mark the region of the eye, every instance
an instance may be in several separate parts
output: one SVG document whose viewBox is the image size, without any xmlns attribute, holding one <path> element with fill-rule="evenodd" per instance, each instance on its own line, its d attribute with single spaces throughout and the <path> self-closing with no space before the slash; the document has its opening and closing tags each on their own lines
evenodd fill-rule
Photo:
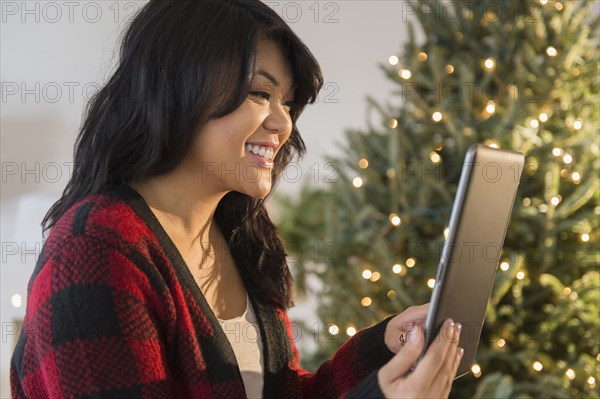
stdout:
<svg viewBox="0 0 600 399">
<path fill-rule="evenodd" d="M 268 100 L 270 99 L 270 95 L 268 92 L 262 91 L 251 91 L 248 93 L 254 96 L 259 97 L 260 97 L 266 100 Z"/>
<path fill-rule="evenodd" d="M 270 100 L 270 93 L 269 93 L 265 91 L 249 91 L 249 94 L 253 96 L 261 98 L 268 101 Z M 289 101 L 284 104 L 290 114 L 294 114 L 297 110 L 297 104 L 292 101 Z"/>
</svg>

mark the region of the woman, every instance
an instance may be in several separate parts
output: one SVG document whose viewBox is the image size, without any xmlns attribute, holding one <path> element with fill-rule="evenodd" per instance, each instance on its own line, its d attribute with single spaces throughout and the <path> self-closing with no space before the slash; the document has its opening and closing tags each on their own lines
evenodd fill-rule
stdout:
<svg viewBox="0 0 600 399">
<path fill-rule="evenodd" d="M 11 362 L 11 389 L 14 398 L 156 398 L 447 397 L 462 352 L 457 345 L 460 326 L 449 328 L 447 338 L 436 341 L 414 371 L 410 373 L 423 345 L 422 324 L 428 305 L 412 308 L 358 332 L 313 374 L 302 369 L 286 310 L 291 306 L 292 281 L 283 245 L 263 205 L 293 155 L 303 156 L 305 148 L 295 123 L 306 105 L 314 102 L 324 80 L 315 58 L 278 15 L 258 0 L 176 1 L 151 0 L 137 15 L 123 38 L 118 69 L 91 101 L 76 143 L 74 172 L 62 196 L 51 208 L 41 224 L 51 230 L 28 286 L 28 303 L 23 329 Z"/>
</svg>

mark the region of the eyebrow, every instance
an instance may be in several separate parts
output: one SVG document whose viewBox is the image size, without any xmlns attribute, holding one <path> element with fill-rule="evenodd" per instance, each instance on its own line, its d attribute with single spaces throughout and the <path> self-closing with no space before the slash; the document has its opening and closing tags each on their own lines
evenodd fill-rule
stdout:
<svg viewBox="0 0 600 399">
<path fill-rule="evenodd" d="M 262 69 L 257 70 L 257 74 L 262 75 L 268 79 L 274 84 L 277 86 L 281 85 L 280 84 L 274 76 L 270 73 L 269 72 Z M 297 87 L 294 83 L 293 85 L 292 83 L 291 88 L 295 88 Z"/>
</svg>

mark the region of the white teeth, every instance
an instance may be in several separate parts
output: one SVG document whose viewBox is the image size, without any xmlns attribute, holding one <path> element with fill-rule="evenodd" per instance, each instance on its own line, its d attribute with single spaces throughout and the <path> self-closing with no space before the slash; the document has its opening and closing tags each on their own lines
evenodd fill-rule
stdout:
<svg viewBox="0 0 600 399">
<path fill-rule="evenodd" d="M 271 149 L 264 147 L 250 144 L 246 144 L 245 148 L 246 148 L 247 151 L 251 152 L 256 155 L 259 155 L 269 160 L 273 158 L 274 153 Z"/>
</svg>

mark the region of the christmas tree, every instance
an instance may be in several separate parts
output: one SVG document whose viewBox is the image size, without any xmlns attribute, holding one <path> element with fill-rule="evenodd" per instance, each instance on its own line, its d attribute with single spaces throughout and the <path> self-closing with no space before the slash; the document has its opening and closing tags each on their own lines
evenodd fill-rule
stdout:
<svg viewBox="0 0 600 399">
<path fill-rule="evenodd" d="M 381 66 L 402 105 L 380 104 L 368 97 L 368 107 L 378 115 L 378 122 L 369 121 L 367 131 L 345 130 L 344 157 L 326 159 L 337 166 L 336 183 L 317 187 L 304 183 L 298 199 L 276 195 L 282 213 L 278 225 L 290 257 L 299 296 L 308 290 L 307 277 L 317 278 L 324 288 L 318 291 L 320 328 L 310 330 L 319 337 L 318 352 L 304 355 L 304 367 L 313 368 L 331 355 L 347 339 L 357 331 L 410 306 L 429 301 L 466 150 L 473 142 L 523 152 L 527 158 L 503 247 L 477 355 L 470 374 L 455 381 L 451 397 L 475 397 L 560 398 L 599 397 L 600 336 L 599 215 L 599 105 L 598 18 L 591 11 L 595 1 L 515 0 L 445 1 L 410 2 L 406 14 L 413 14 L 409 39 L 401 52 Z M 415 29 L 421 29 L 425 40 L 417 44 Z"/>
</svg>

